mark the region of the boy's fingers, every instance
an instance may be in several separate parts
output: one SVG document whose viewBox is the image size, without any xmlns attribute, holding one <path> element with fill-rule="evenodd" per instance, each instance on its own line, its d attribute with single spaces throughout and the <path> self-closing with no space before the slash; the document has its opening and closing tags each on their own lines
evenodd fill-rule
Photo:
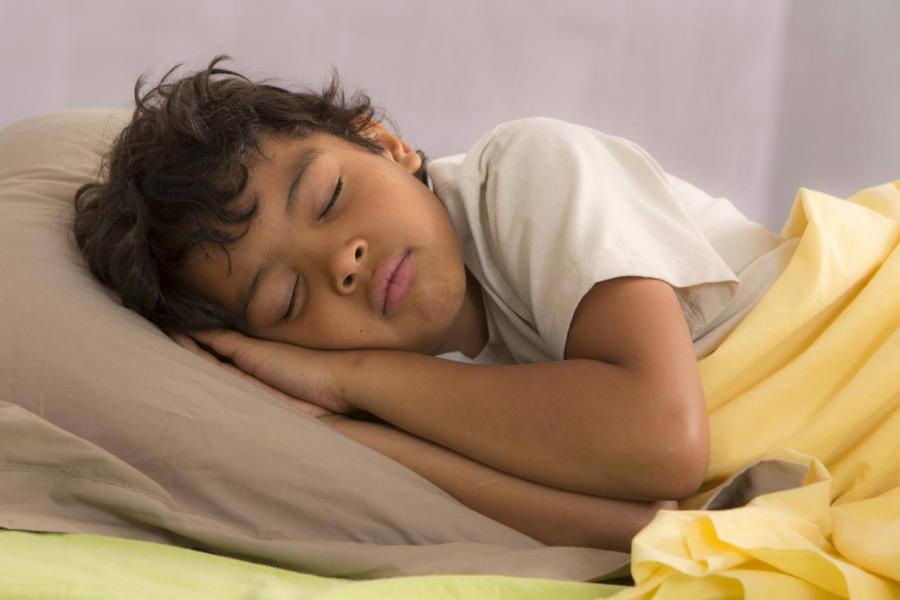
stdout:
<svg viewBox="0 0 900 600">
<path fill-rule="evenodd" d="M 242 343 L 246 343 L 247 339 L 243 336 L 235 331 L 220 329 L 191 332 L 191 336 L 196 340 L 211 348 L 219 354 L 232 359 Z"/>
<path fill-rule="evenodd" d="M 210 329 L 208 330 L 199 330 L 190 332 L 190 336 L 197 340 L 207 344 L 218 343 L 227 343 L 234 340 L 235 337 L 243 337 L 236 331 L 225 329 Z"/>
<path fill-rule="evenodd" d="M 264 385 L 262 382 L 243 371 L 234 365 L 227 363 L 223 363 L 215 359 L 216 361 L 227 370 L 239 376 L 244 379 L 247 379 L 257 384 Z"/>
<path fill-rule="evenodd" d="M 331 414 L 328 410 L 290 395 L 256 378 L 232 364 L 223 362 L 211 353 L 200 347 L 195 339 L 211 347 L 218 352 L 225 354 L 225 350 L 229 345 L 228 332 L 224 330 L 214 330 L 210 331 L 191 332 L 191 335 L 166 332 L 174 341 L 200 355 L 207 360 L 220 366 L 237 375 L 254 383 L 280 399 L 292 402 L 302 410 L 315 417 Z M 225 335 L 224 348 L 222 338 Z"/>
<path fill-rule="evenodd" d="M 245 379 L 247 379 L 276 397 L 276 398 L 294 403 L 299 408 L 305 412 L 315 417 L 326 414 L 330 414 L 330 411 L 316 405 L 297 398 L 264 382 L 241 370 L 233 365 L 225 363 L 219 363 L 227 369 Z"/>
<path fill-rule="evenodd" d="M 189 336 L 184 334 L 177 333 L 169 335 L 179 345 L 199 355 L 208 361 L 217 364 L 225 366 L 228 364 L 224 363 L 211 353 L 205 350 L 198 345 L 196 341 Z"/>
<path fill-rule="evenodd" d="M 198 349 L 199 347 L 195 341 L 187 335 L 179 333 L 169 335 L 174 341 L 180 345 L 189 349 Z"/>
</svg>

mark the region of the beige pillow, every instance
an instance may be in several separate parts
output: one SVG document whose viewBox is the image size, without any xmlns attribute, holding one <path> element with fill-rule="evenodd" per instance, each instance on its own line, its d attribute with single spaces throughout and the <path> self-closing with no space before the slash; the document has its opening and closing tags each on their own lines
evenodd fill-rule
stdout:
<svg viewBox="0 0 900 600">
<path fill-rule="evenodd" d="M 0 448 L 0 528 L 104 534 L 194 547 L 323 575 L 364 578 L 427 573 L 488 573 L 583 580 L 601 577 L 628 561 L 625 554 L 581 548 L 551 548 L 469 509 L 407 468 L 329 429 L 290 404 L 274 399 L 250 383 L 174 343 L 159 328 L 119 304 L 118 298 L 91 276 L 69 230 L 75 189 L 97 175 L 100 155 L 131 114 L 125 111 L 72 110 L 23 121 L 0 131 Z"/>
</svg>

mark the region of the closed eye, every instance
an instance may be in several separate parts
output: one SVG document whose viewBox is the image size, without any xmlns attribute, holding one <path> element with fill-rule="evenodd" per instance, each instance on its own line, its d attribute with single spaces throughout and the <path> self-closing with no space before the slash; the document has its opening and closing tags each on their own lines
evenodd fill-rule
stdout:
<svg viewBox="0 0 900 600">
<path fill-rule="evenodd" d="M 299 284 L 299 275 L 297 275 L 294 285 L 292 289 L 291 298 L 285 314 L 284 313 L 283 319 L 285 321 L 289 319 L 294 306 L 297 295 L 297 288 Z"/>
<path fill-rule="evenodd" d="M 330 210 L 337 200 L 341 192 L 342 188 L 342 177 L 339 177 L 336 184 L 333 195 L 331 199 L 319 217 L 319 220 L 327 214 Z"/>
<path fill-rule="evenodd" d="M 342 190 L 342 179 L 340 176 L 337 182 L 331 199 L 319 217 L 319 220 L 325 216 L 326 216 L 337 200 Z M 289 303 L 285 313 L 282 318 L 285 321 L 289 320 L 291 314 L 297 297 L 297 290 L 299 283 L 299 275 L 298 275 L 293 286 Z"/>
</svg>

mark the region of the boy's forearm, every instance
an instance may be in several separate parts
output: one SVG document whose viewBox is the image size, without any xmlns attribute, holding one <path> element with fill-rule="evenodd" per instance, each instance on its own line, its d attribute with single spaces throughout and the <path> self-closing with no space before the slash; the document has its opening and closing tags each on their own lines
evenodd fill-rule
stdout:
<svg viewBox="0 0 900 600">
<path fill-rule="evenodd" d="M 649 522 L 660 508 L 675 508 L 674 503 L 647 502 L 607 499 L 560 490 L 517 478 L 481 464 L 438 445 L 387 425 L 359 421 L 340 416 L 330 416 L 319 419 L 347 436 L 397 461 L 427 479 L 470 508 L 548 545 L 590 547 L 629 552 L 632 537 Z"/>
<path fill-rule="evenodd" d="M 678 498 L 672 491 L 673 469 L 664 461 L 675 444 L 664 432 L 679 426 L 679 419 L 687 418 L 672 399 L 655 393 L 637 374 L 618 366 L 589 360 L 572 360 L 544 363 L 505 365 L 473 365 L 410 352 L 383 350 L 350 352 L 342 378 L 343 395 L 352 405 L 376 415 L 402 429 L 509 474 L 555 488 L 602 497 L 644 500 Z"/>
</svg>

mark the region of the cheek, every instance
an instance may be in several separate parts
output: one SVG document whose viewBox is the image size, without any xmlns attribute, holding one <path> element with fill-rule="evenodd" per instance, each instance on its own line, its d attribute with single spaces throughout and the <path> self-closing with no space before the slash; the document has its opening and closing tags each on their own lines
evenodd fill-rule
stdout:
<svg viewBox="0 0 900 600">
<path fill-rule="evenodd" d="M 355 311 L 344 310 L 334 307 L 324 310 L 317 310 L 317 307 L 310 307 L 304 314 L 281 332 L 281 341 L 313 349 L 330 350 L 343 350 L 361 347 L 366 340 L 372 340 L 377 334 L 372 321 Z"/>
<path fill-rule="evenodd" d="M 414 316 L 386 321 L 369 312 L 361 311 L 357 308 L 349 308 L 343 311 L 334 309 L 318 314 L 310 313 L 307 318 L 297 322 L 292 330 L 286 334 L 283 341 L 312 349 L 329 350 L 395 349 L 407 349 L 410 326 L 404 322 Z"/>
</svg>

